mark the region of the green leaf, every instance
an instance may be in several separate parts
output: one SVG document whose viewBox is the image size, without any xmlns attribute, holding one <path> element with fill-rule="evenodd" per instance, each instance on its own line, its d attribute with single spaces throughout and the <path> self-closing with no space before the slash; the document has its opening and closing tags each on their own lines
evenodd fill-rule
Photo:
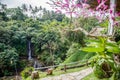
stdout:
<svg viewBox="0 0 120 80">
<path fill-rule="evenodd" d="M 89 40 L 85 40 L 85 41 L 90 43 L 93 42 L 97 43 L 101 43 L 101 41 L 96 39 L 87 39 Z"/>
<path fill-rule="evenodd" d="M 107 42 L 106 46 L 107 44 L 107 46 L 118 47 L 117 43 L 113 42 Z"/>
<path fill-rule="evenodd" d="M 120 51 L 119 46 L 115 43 L 107 43 L 106 48 L 108 52 L 119 53 Z"/>
<path fill-rule="evenodd" d="M 86 47 L 81 49 L 84 51 L 89 52 L 103 52 L 105 50 L 101 47 Z"/>
<path fill-rule="evenodd" d="M 106 44 L 106 48 L 108 52 L 117 53 L 119 53 L 120 52 L 119 45 L 118 47 L 117 43 L 113 42 L 109 42 Z"/>
<path fill-rule="evenodd" d="M 97 64 L 102 65 L 106 60 L 103 58 L 99 60 L 98 59 Z"/>
<path fill-rule="evenodd" d="M 93 42 L 92 43 L 87 45 L 88 46 L 94 47 L 98 47 L 102 46 L 101 43 Z"/>
<path fill-rule="evenodd" d="M 117 53 L 119 53 L 120 51 L 118 47 L 116 47 L 106 46 L 108 52 Z"/>
</svg>

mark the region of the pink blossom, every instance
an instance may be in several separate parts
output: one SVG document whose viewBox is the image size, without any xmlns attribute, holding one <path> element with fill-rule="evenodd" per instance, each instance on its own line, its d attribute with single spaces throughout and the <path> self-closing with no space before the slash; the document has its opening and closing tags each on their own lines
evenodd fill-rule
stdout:
<svg viewBox="0 0 120 80">
<path fill-rule="evenodd" d="M 57 12 L 61 12 L 66 13 L 70 15 L 81 15 L 86 16 L 84 17 L 90 16 L 89 12 L 94 15 L 95 13 L 96 15 L 96 12 L 92 10 L 90 10 L 90 4 L 89 6 L 86 2 L 88 1 L 86 0 L 82 0 L 83 2 L 84 3 L 80 3 L 76 4 L 75 0 L 51 0 L 51 3 L 54 3 L 52 4 L 53 5 L 49 4 L 55 8 L 58 8 L 56 10 Z M 109 0 L 97 0 L 99 4 L 96 8 L 96 9 L 102 16 L 106 13 L 104 12 L 108 12 L 107 11 L 108 6 L 104 3 L 107 3 L 105 2 Z M 86 10 L 84 10 L 80 12 L 79 9 L 80 8 L 84 8 L 82 9 L 87 8 L 87 13 Z M 101 16 L 100 16 L 98 17 L 97 17 L 101 22 L 102 18 Z"/>
<path fill-rule="evenodd" d="M 64 7 L 69 8 L 69 4 L 66 4 L 62 5 L 63 9 Z"/>
<path fill-rule="evenodd" d="M 88 4 L 84 3 L 82 4 L 83 8 L 89 8 L 91 6 Z"/>
<path fill-rule="evenodd" d="M 100 4 L 101 0 L 97 0 L 98 4 Z"/>
<path fill-rule="evenodd" d="M 72 3 L 71 7 L 75 7 L 74 3 L 73 5 Z"/>
<path fill-rule="evenodd" d="M 100 4 L 99 2 L 99 4 L 96 8 L 96 10 L 99 10 L 99 8 L 105 9 L 105 3 L 109 0 L 102 0 Z"/>
<path fill-rule="evenodd" d="M 119 26 L 120 21 L 119 23 L 119 21 L 115 21 L 114 24 L 115 26 Z"/>
<path fill-rule="evenodd" d="M 65 0 L 66 3 L 69 3 L 69 0 Z"/>
<path fill-rule="evenodd" d="M 58 0 L 56 3 L 57 4 L 61 4 Z"/>
<path fill-rule="evenodd" d="M 113 12 L 110 8 L 110 14 L 114 13 Z"/>
<path fill-rule="evenodd" d="M 111 18 L 114 22 L 115 21 L 115 17 L 112 16 Z"/>
<path fill-rule="evenodd" d="M 103 10 L 105 10 L 109 7 L 106 5 L 105 5 L 103 6 Z"/>
<path fill-rule="evenodd" d="M 76 7 L 81 7 L 81 4 L 76 4 Z"/>
<path fill-rule="evenodd" d="M 84 3 L 88 2 L 86 1 L 88 0 L 84 0 Z"/>
<path fill-rule="evenodd" d="M 117 15 L 120 16 L 120 12 L 118 12 Z"/>
</svg>

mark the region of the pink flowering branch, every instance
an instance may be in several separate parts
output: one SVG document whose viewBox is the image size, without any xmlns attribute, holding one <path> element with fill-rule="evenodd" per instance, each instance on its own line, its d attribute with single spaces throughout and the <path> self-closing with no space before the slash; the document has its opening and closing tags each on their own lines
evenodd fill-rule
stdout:
<svg viewBox="0 0 120 80">
<path fill-rule="evenodd" d="M 46 2 L 49 4 L 55 9 L 67 14 L 68 15 L 72 16 L 77 14 L 77 10 L 80 8 L 81 8 L 85 7 L 83 8 L 88 7 L 90 6 L 83 4 L 83 2 L 76 3 L 76 0 L 50 0 L 50 2 Z M 87 0 L 84 0 L 85 3 Z"/>
<path fill-rule="evenodd" d="M 116 6 L 115 3 L 113 7 L 113 4 L 111 9 L 111 6 L 109 10 L 108 5 L 106 5 L 106 3 L 108 0 L 97 0 L 98 4 L 98 5 L 95 9 L 97 10 L 90 9 L 90 5 L 86 3 L 89 1 L 87 0 L 78 0 L 78 2 L 75 1 L 77 0 L 49 0 L 51 1 L 47 3 L 52 6 L 56 11 L 57 12 L 65 13 L 65 14 L 70 16 L 72 22 L 72 17 L 75 16 L 79 17 L 80 16 L 87 17 L 92 16 L 96 16 L 96 18 L 100 21 L 98 22 L 102 22 L 108 15 L 109 14 L 110 25 L 113 26 L 114 24 L 118 24 L 116 23 L 115 22 L 115 14 L 114 14 L 115 12 L 113 11 Z M 119 15 L 120 15 L 120 13 L 116 14 Z M 113 0 L 110 0 L 111 1 Z"/>
</svg>

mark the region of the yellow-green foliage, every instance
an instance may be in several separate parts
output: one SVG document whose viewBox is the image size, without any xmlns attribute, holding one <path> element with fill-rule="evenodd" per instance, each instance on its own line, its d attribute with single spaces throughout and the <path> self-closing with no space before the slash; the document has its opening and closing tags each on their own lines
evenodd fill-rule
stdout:
<svg viewBox="0 0 120 80">
<path fill-rule="evenodd" d="M 26 78 L 30 76 L 33 70 L 34 70 L 33 67 L 27 67 L 21 72 L 21 76 L 26 79 Z"/>
<path fill-rule="evenodd" d="M 80 44 L 76 43 L 73 43 L 67 52 L 67 57 L 65 61 L 62 63 L 67 63 L 79 61 L 85 60 L 90 58 L 95 55 L 95 53 L 91 53 L 85 52 L 80 50 L 81 47 Z"/>
<path fill-rule="evenodd" d="M 83 61 L 89 59 L 96 54 L 94 53 L 89 53 L 79 50 L 77 50 L 73 52 L 72 55 L 67 58 L 63 63 L 67 63 L 79 61 Z"/>
<path fill-rule="evenodd" d="M 86 53 L 82 51 L 78 50 L 76 50 L 73 54 L 64 61 L 64 63 L 67 63 L 79 61 L 83 59 L 85 57 Z"/>
</svg>

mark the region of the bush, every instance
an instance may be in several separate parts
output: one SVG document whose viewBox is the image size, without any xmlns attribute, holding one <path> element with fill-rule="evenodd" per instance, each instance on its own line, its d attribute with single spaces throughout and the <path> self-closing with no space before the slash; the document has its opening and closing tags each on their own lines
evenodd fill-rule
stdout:
<svg viewBox="0 0 120 80">
<path fill-rule="evenodd" d="M 34 69 L 33 67 L 27 67 L 29 68 L 25 68 L 21 73 L 21 76 L 26 79 L 27 78 L 29 77 Z"/>
<path fill-rule="evenodd" d="M 18 61 L 18 57 L 19 57 L 17 53 L 16 53 L 14 49 L 6 49 L 2 52 L 0 52 L 0 71 L 3 76 L 8 76 L 14 74 L 15 70 L 15 66 L 17 65 Z"/>
</svg>

